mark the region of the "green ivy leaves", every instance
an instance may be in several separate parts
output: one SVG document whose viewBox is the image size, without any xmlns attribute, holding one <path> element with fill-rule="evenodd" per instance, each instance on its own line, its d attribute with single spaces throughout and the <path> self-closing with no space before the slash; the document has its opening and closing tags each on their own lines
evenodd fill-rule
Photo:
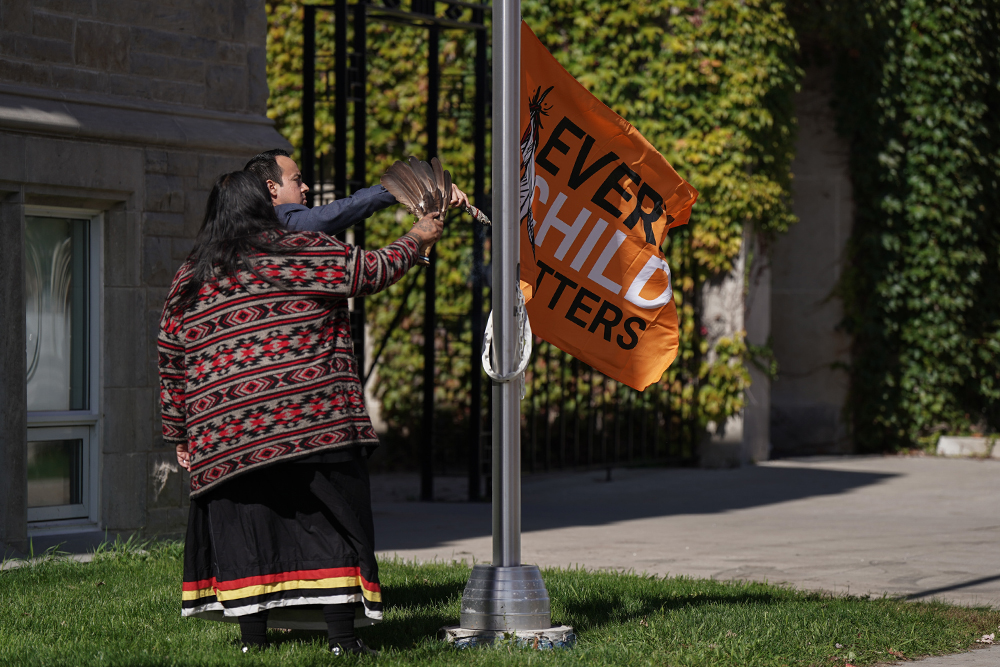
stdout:
<svg viewBox="0 0 1000 667">
<path fill-rule="evenodd" d="M 846 26 L 845 53 L 839 65 L 838 102 L 841 124 L 852 142 L 852 166 L 858 215 L 850 248 L 851 266 L 844 281 L 848 328 L 855 337 L 851 404 L 856 442 L 864 451 L 934 445 L 939 434 L 979 432 L 1000 426 L 997 389 L 1000 366 L 991 352 L 1000 342 L 1000 309 L 995 292 L 999 255 L 997 166 L 1000 131 L 998 95 L 997 7 L 981 0 L 852 0 L 839 18 Z M 860 95 L 854 80 L 859 77 L 876 84 Z"/>
</svg>

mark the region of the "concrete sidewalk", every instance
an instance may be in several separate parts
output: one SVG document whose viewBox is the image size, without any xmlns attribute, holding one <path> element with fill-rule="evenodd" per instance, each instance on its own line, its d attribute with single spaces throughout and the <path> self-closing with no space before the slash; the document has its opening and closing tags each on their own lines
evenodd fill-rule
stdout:
<svg viewBox="0 0 1000 667">
<path fill-rule="evenodd" d="M 523 481 L 523 562 L 541 565 L 610 568 L 668 575 L 758 580 L 838 593 L 903 595 L 910 599 L 939 599 L 958 604 L 1000 606 L 1000 461 L 922 457 L 837 457 L 778 461 L 735 470 L 669 469 L 615 470 L 609 483 L 603 472 L 526 475 Z M 407 495 L 400 479 L 374 477 L 372 486 L 379 553 L 422 560 L 451 559 L 485 562 L 492 560 L 490 504 L 381 502 L 391 491 L 397 500 Z M 1000 647 L 940 658 L 942 666 L 1000 665 Z M 443 480 L 445 494 L 456 498 L 455 480 Z"/>
</svg>

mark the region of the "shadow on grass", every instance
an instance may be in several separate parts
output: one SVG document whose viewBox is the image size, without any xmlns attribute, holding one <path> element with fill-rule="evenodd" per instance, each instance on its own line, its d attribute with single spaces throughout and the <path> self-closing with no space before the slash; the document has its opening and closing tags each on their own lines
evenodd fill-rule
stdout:
<svg viewBox="0 0 1000 667">
<path fill-rule="evenodd" d="M 272 630 L 268 631 L 267 638 L 272 647 L 277 647 L 282 645 L 291 643 L 302 644 L 309 644 L 315 642 L 320 642 L 324 647 L 327 643 L 327 635 L 326 631 L 284 630 Z M 242 647 L 242 641 L 238 637 L 232 642 L 238 650 Z"/>
<path fill-rule="evenodd" d="M 661 594 L 645 593 L 614 595 L 605 594 L 595 599 L 581 599 L 577 597 L 562 600 L 560 606 L 565 618 L 553 618 L 553 622 L 572 625 L 577 632 L 585 632 L 616 624 L 626 624 L 644 619 L 650 615 L 690 607 L 699 607 L 713 605 L 740 606 L 780 603 L 781 598 L 767 593 L 742 592 L 738 593 L 686 596 L 666 593 Z"/>
<path fill-rule="evenodd" d="M 370 629 L 361 631 L 363 638 L 375 648 L 409 649 L 428 638 L 436 637 L 440 627 L 458 624 L 458 607 L 465 585 L 465 579 L 446 582 L 414 581 L 388 586 L 384 590 L 384 597 L 391 612 L 386 620 Z M 455 612 L 448 612 L 450 606 Z"/>
<path fill-rule="evenodd" d="M 461 598 L 466 584 L 465 579 L 448 582 L 433 582 L 427 581 L 409 582 L 402 585 L 392 585 L 386 587 L 386 596 L 389 600 L 389 604 L 394 608 L 417 608 L 431 605 L 440 606 Z"/>
<path fill-rule="evenodd" d="M 553 623 L 572 625 L 578 633 L 599 630 L 607 626 L 637 622 L 650 615 L 688 607 L 701 607 L 714 605 L 739 606 L 780 604 L 785 596 L 756 591 L 686 595 L 670 591 L 632 591 L 619 594 L 606 591 L 589 598 L 564 590 L 557 592 L 559 603 L 553 613 Z M 393 617 L 370 629 L 363 631 L 365 640 L 376 647 L 402 649 L 408 649 L 438 634 L 440 627 L 459 624 L 458 607 L 465 585 L 464 580 L 444 583 L 413 582 L 389 588 L 387 596 Z M 455 610 L 448 614 L 448 607 Z"/>
<path fill-rule="evenodd" d="M 384 598 L 390 600 L 387 606 L 392 613 L 383 622 L 360 630 L 359 635 L 366 643 L 377 649 L 387 648 L 408 649 L 429 638 L 435 637 L 442 626 L 458 624 L 457 609 L 455 614 L 449 614 L 445 609 L 459 602 L 465 585 L 465 581 L 443 582 L 415 581 L 400 585 L 394 585 L 383 588 Z M 291 643 L 307 644 L 314 642 L 326 643 L 326 631 L 282 631 L 271 629 L 268 633 L 268 641 L 274 646 Z M 237 636 L 232 642 L 238 650 L 243 644 Z"/>
</svg>

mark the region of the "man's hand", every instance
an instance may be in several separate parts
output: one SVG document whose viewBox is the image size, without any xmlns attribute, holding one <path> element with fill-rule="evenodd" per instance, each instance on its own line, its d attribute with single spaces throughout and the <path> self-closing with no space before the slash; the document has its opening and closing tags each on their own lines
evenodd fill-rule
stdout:
<svg viewBox="0 0 1000 667">
<path fill-rule="evenodd" d="M 182 443 L 176 446 L 176 453 L 178 464 L 187 471 L 190 467 L 190 455 L 187 449 L 187 445 Z"/>
<path fill-rule="evenodd" d="M 469 197 L 453 183 L 452 188 L 450 207 L 454 208 L 458 208 L 465 210 L 469 205 Z"/>
<path fill-rule="evenodd" d="M 410 236 L 416 239 L 420 247 L 419 252 L 422 258 L 427 257 L 433 244 L 440 239 L 443 229 L 443 221 L 439 219 L 439 214 L 435 211 L 420 218 L 417 222 L 406 235 Z"/>
</svg>

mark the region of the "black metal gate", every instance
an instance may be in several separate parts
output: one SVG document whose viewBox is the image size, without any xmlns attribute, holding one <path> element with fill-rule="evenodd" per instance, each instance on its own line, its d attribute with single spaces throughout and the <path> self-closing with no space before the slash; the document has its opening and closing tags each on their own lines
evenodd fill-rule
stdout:
<svg viewBox="0 0 1000 667">
<path fill-rule="evenodd" d="M 485 169 L 486 112 L 490 106 L 488 95 L 485 15 L 490 6 L 456 0 L 412 0 L 408 10 L 397 0 L 387 0 L 380 6 L 361 1 L 338 0 L 334 5 L 308 5 L 304 6 L 303 115 L 302 171 L 305 182 L 312 184 L 314 194 L 327 193 L 325 178 L 331 172 L 334 198 L 366 186 L 366 139 L 367 23 L 372 20 L 425 28 L 428 33 L 428 81 L 426 119 L 427 137 L 425 160 L 438 155 L 438 119 L 441 89 L 440 48 L 442 30 L 473 31 L 477 39 L 474 72 L 474 171 L 472 200 L 489 215 L 489 205 L 484 193 Z M 424 287 L 424 334 L 423 403 L 421 432 L 421 500 L 433 498 L 435 337 L 437 252 L 431 251 Z M 470 499 L 480 498 L 482 423 L 471 418 L 466 449 Z M 315 106 L 333 103 L 336 129 L 332 155 L 316 155 Z M 473 335 L 472 350 L 482 348 L 483 272 L 473 271 L 473 295 L 470 316 Z M 359 367 L 364 370 L 364 299 L 355 299 L 352 317 L 352 331 L 359 354 Z M 334 23 L 334 49 L 332 55 L 316 49 L 317 17 Z M 482 415 L 482 375 L 473 372 L 470 390 L 470 415 Z M 484 238 L 482 227 L 473 226 L 473 265 L 482 267 Z M 354 145 L 353 178 L 348 179 L 347 141 L 350 133 Z M 365 245 L 364 223 L 355 226 L 354 244 Z M 437 4 L 445 5 L 444 14 L 437 15 Z M 354 106 L 349 123 L 348 106 Z M 459 20 L 470 15 L 472 20 Z"/>
<path fill-rule="evenodd" d="M 367 185 L 366 95 L 369 21 L 427 29 L 427 63 L 426 154 L 417 156 L 427 160 L 438 154 L 438 118 L 441 99 L 440 47 L 443 34 L 455 30 L 475 34 L 474 90 L 472 94 L 474 159 L 472 200 L 490 216 L 490 203 L 485 191 L 487 120 L 490 103 L 487 51 L 489 5 L 455 0 L 411 0 L 405 5 L 398 0 L 384 0 L 380 6 L 363 0 L 337 0 L 331 5 L 305 5 L 303 26 L 302 169 L 304 181 L 311 185 L 309 205 L 345 196 Z M 575 467 L 608 467 L 621 464 L 685 462 L 693 458 L 698 429 L 692 401 L 679 401 L 666 389 L 655 385 L 641 394 L 608 378 L 536 338 L 536 353 L 528 374 L 529 393 L 522 408 L 524 461 L 529 470 Z M 435 447 L 434 408 L 436 293 L 436 253 L 432 252 L 424 286 L 423 415 L 410 431 L 420 434 L 421 500 L 432 500 L 435 461 L 442 462 L 442 443 Z M 448 446 L 449 454 L 465 458 L 469 500 L 482 497 L 482 478 L 489 475 L 489 423 L 483 410 L 482 374 L 474 371 L 471 375 L 469 423 L 463 447 Z M 472 368 L 478 368 L 483 334 L 484 272 L 475 270 L 472 277 L 472 305 L 468 317 L 472 325 Z M 365 300 L 355 298 L 351 326 L 365 380 L 379 359 L 364 359 Z M 333 106 L 335 133 L 331 151 L 317 150 L 316 109 L 321 105 Z M 483 266 L 484 229 L 473 225 L 473 266 Z M 681 360 L 680 381 L 688 389 L 698 381 L 697 363 Z M 405 292 L 392 326 L 375 348 L 377 356 L 405 312 L 406 297 L 417 282 L 413 278 Z M 317 28 L 333 26 L 333 42 L 317 45 Z M 365 246 L 365 227 L 364 222 L 354 227 L 354 244 Z M 672 267 L 678 286 L 689 267 Z M 686 296 L 677 286 L 675 292 L 694 300 L 694 289 Z M 349 141 L 354 151 L 349 167 Z"/>
</svg>

